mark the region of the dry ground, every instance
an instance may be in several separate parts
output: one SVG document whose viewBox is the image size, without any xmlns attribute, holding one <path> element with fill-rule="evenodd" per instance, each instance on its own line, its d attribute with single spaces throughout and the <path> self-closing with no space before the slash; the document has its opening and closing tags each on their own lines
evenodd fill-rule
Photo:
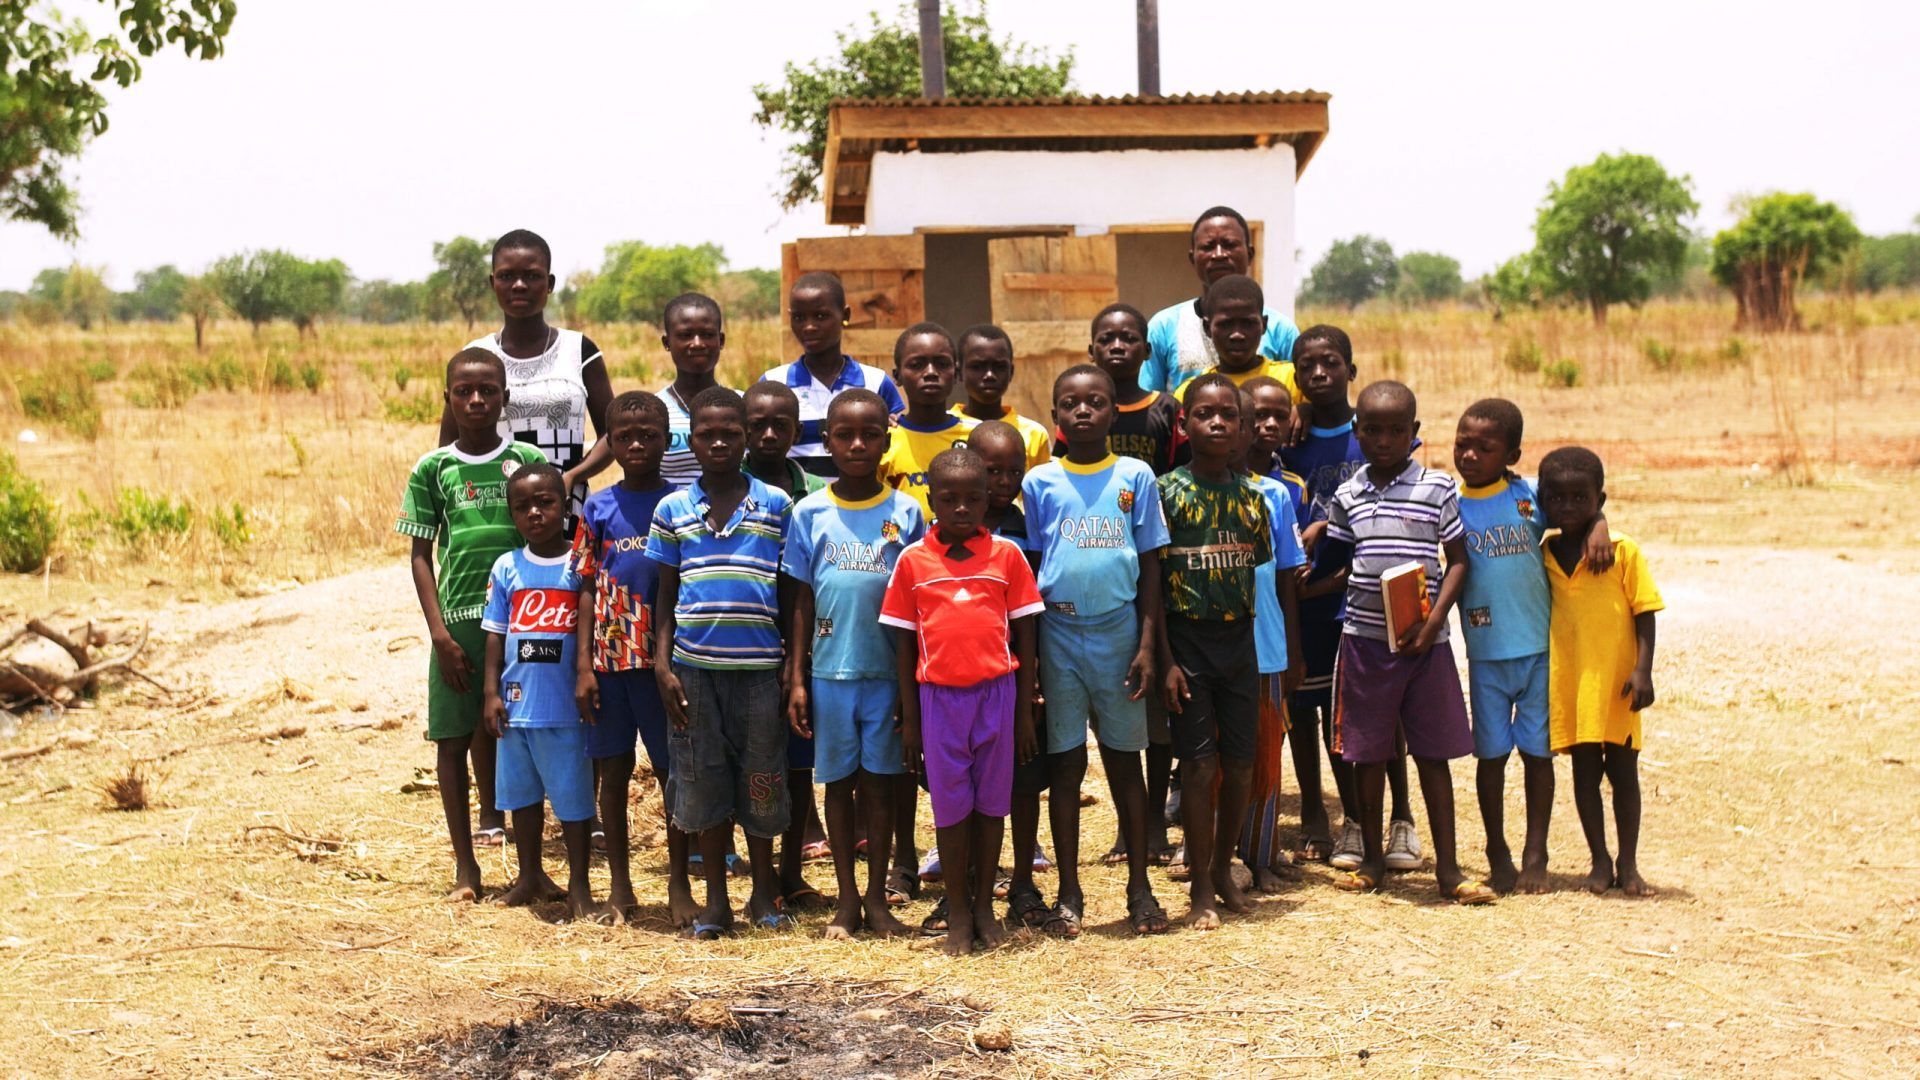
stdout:
<svg viewBox="0 0 1920 1080">
<path fill-rule="evenodd" d="M 430 756 L 417 735 L 424 648 L 401 567 L 385 565 L 272 596 L 217 605 L 175 604 L 153 612 L 167 676 L 188 689 L 171 703 L 128 694 L 98 710 L 30 724 L 12 746 L 85 727 L 100 740 L 0 768 L 0 995 L 12 1020 L 0 1035 L 0 1058 L 17 1073 L 449 1073 L 453 1062 L 487 1075 L 500 1024 L 530 1031 L 553 1003 L 635 1002 L 659 1015 L 644 1045 L 726 1046 L 674 1019 L 688 999 L 808 1001 L 850 1024 L 837 1045 L 857 1047 L 858 1022 L 919 1032 L 903 1054 L 840 1064 L 846 1072 L 1041 1075 L 1279 1074 L 1335 1067 L 1404 1073 L 1546 1072 L 1907 1074 L 1920 1067 L 1920 862 L 1902 841 L 1920 809 L 1920 740 L 1912 726 L 1920 664 L 1908 632 L 1920 582 L 1912 549 L 1686 547 L 1649 544 L 1669 603 L 1658 675 L 1662 698 L 1649 724 L 1645 864 L 1665 895 L 1642 903 L 1572 891 L 1583 852 L 1563 778 L 1552 844 L 1563 892 L 1467 911 L 1437 903 L 1429 874 L 1409 874 L 1382 897 L 1341 895 L 1317 871 L 1220 932 L 1135 941 L 1121 929 L 1120 877 L 1089 868 L 1090 933 L 1076 944 L 1029 938 L 959 963 L 913 943 L 824 944 L 817 916 L 800 932 L 701 945 L 667 936 L 659 848 L 640 853 L 645 921 L 637 928 L 549 924 L 552 913 L 441 904 L 447 873 L 434 794 L 401 792 Z M 613 1067 L 619 1075 L 689 1075 L 695 1056 L 607 1057 L 605 1031 L 540 1051 L 546 1067 Z M 105 810 L 96 785 L 135 758 L 158 758 L 157 807 L 136 814 Z M 962 1048 L 982 1009 L 1013 1027 L 1015 1051 L 987 1058 Z M 1481 866 L 1469 775 L 1455 770 L 1469 866 Z M 1111 829 L 1104 799 L 1086 824 L 1096 841 Z M 503 855 L 486 865 L 491 885 L 509 873 Z"/>
</svg>

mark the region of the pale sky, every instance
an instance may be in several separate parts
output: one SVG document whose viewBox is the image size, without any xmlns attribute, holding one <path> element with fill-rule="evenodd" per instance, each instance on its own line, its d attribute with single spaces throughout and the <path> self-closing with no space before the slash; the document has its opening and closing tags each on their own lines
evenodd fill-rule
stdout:
<svg viewBox="0 0 1920 1080">
<path fill-rule="evenodd" d="M 80 244 L 70 249 L 35 226 L 0 224 L 0 288 L 24 288 L 39 269 L 79 258 L 126 288 L 134 271 L 170 261 L 191 272 L 232 251 L 270 246 L 345 261 L 358 278 L 418 279 L 430 271 L 432 241 L 531 227 L 551 240 L 558 272 L 596 267 L 608 242 L 721 243 L 735 267 L 778 266 L 778 243 L 802 235 L 836 235 L 817 205 L 783 215 L 775 197 L 782 137 L 752 124 L 754 83 L 778 80 L 783 62 L 828 54 L 834 34 L 886 0 L 676 2 L 441 0 L 243 0 L 224 58 L 202 63 L 171 55 L 149 61 L 143 81 L 113 97 L 110 131 L 91 145 L 75 172 L 85 209 Z M 1705 231 L 1727 226 L 1730 197 L 1769 189 L 1808 190 L 1847 207 L 1870 234 L 1907 229 L 1920 209 L 1920 6 L 1901 3 L 1657 3 L 1308 4 L 1244 0 L 1161 0 L 1163 91 L 1308 90 L 1331 92 L 1331 133 L 1298 187 L 1298 245 L 1308 266 L 1336 239 L 1364 231 L 1387 238 L 1397 251 L 1436 250 L 1458 257 L 1471 277 L 1530 245 L 1533 214 L 1550 180 L 1604 151 L 1644 151 L 1694 180 Z M 1136 89 L 1132 0 L 999 0 L 988 12 L 996 28 L 1033 44 L 1075 48 L 1080 91 L 1120 95 Z"/>
</svg>

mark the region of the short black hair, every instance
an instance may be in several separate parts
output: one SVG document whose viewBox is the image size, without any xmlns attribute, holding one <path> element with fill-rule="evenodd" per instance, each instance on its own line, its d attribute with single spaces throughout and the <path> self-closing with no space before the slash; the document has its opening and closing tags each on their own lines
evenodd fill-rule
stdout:
<svg viewBox="0 0 1920 1080">
<path fill-rule="evenodd" d="M 1353 350 L 1350 338 L 1344 330 L 1328 324 L 1317 324 L 1300 332 L 1296 337 L 1291 348 L 1290 361 L 1297 354 L 1302 345 L 1311 342 L 1322 342 L 1332 347 L 1351 366 L 1353 362 Z"/>
<path fill-rule="evenodd" d="M 1116 302 L 1107 305 L 1094 317 L 1090 325 L 1090 336 L 1095 333 L 1100 322 L 1110 315 L 1122 314 L 1135 320 L 1139 324 L 1142 335 L 1146 333 L 1149 320 L 1138 308 L 1123 302 Z"/>
<path fill-rule="evenodd" d="M 742 396 L 743 406 L 745 401 L 757 398 L 773 398 L 790 407 L 797 419 L 799 414 L 800 403 L 796 393 L 784 382 L 763 378 L 749 386 Z"/>
<path fill-rule="evenodd" d="M 1004 445 L 1010 445 L 1020 451 L 1024 462 L 1025 441 L 1018 428 L 1003 421 L 990 420 L 981 422 L 970 431 L 967 438 L 967 447 L 972 448 L 977 437 L 984 442 L 1000 441 Z"/>
<path fill-rule="evenodd" d="M 970 326 L 961 332 L 956 341 L 956 352 L 962 352 L 970 340 L 977 339 L 990 342 L 1001 342 L 1006 344 L 1010 360 L 1014 354 L 1014 347 L 1010 338 L 1004 330 L 996 325 L 983 323 Z"/>
<path fill-rule="evenodd" d="M 863 387 L 851 387 L 837 393 L 830 401 L 827 411 L 827 421 L 830 426 L 836 413 L 844 408 L 860 405 L 868 405 L 877 409 L 884 423 L 889 415 L 886 401 L 873 391 Z"/>
<path fill-rule="evenodd" d="M 1053 385 L 1052 398 L 1057 403 L 1061 386 L 1069 378 L 1083 376 L 1095 376 L 1106 382 L 1110 396 L 1117 396 L 1117 387 L 1111 375 L 1102 368 L 1094 364 L 1082 362 L 1071 366 L 1062 371 L 1056 378 Z"/>
<path fill-rule="evenodd" d="M 500 236 L 494 243 L 490 255 L 490 267 L 498 261 L 501 252 L 509 250 L 529 250 L 538 253 L 551 273 L 552 263 L 551 249 L 547 241 L 538 234 L 526 229 L 513 229 Z"/>
<path fill-rule="evenodd" d="M 699 391 L 688 404 L 689 420 L 699 414 L 702 410 L 716 408 L 734 411 L 744 426 L 745 418 L 745 405 L 743 397 L 737 392 L 727 387 L 716 385 Z"/>
<path fill-rule="evenodd" d="M 1292 394 L 1283 382 L 1271 376 L 1265 375 L 1258 375 L 1244 381 L 1240 385 L 1241 389 L 1250 393 L 1263 389 L 1272 388 L 1278 388 L 1287 399 L 1290 407 L 1294 403 Z"/>
<path fill-rule="evenodd" d="M 981 474 L 984 481 L 985 462 L 974 450 L 964 446 L 957 446 L 941 452 L 934 457 L 927 468 L 928 483 L 930 488 L 956 473 L 969 472 Z"/>
<path fill-rule="evenodd" d="M 1264 314 L 1264 292 L 1258 282 L 1248 275 L 1229 274 L 1211 284 L 1207 289 L 1204 304 L 1206 313 L 1210 315 L 1216 306 L 1225 301 L 1234 300 L 1251 302 L 1255 308 Z"/>
<path fill-rule="evenodd" d="M 911 338 L 924 335 L 941 337 L 946 341 L 949 351 L 955 354 L 955 361 L 958 362 L 958 349 L 951 333 L 938 323 L 930 321 L 921 321 L 910 326 L 902 332 L 896 340 L 893 352 L 893 361 L 896 369 L 903 358 L 905 343 Z"/>
<path fill-rule="evenodd" d="M 1603 462 L 1596 453 L 1582 446 L 1568 446 L 1549 452 L 1539 464 L 1540 481 L 1543 487 L 1549 482 L 1565 478 L 1579 477 L 1589 479 L 1592 483 L 1596 492 L 1604 492 L 1605 472 Z"/>
<path fill-rule="evenodd" d="M 1181 395 L 1180 403 L 1183 409 L 1190 409 L 1192 400 L 1196 393 L 1203 389 L 1222 386 L 1238 394 L 1238 386 L 1230 379 L 1215 371 L 1210 371 L 1197 376 L 1186 383 Z"/>
<path fill-rule="evenodd" d="M 507 482 L 509 502 L 511 506 L 511 492 L 516 487 L 543 480 L 550 480 L 565 499 L 566 491 L 564 476 L 560 469 L 548 462 L 542 461 L 522 465 L 512 473 Z"/>
<path fill-rule="evenodd" d="M 1462 415 L 1463 420 L 1469 418 L 1491 422 L 1501 433 L 1510 451 L 1520 449 L 1523 431 L 1523 418 L 1520 409 L 1511 401 L 1499 398 L 1487 398 L 1476 401 L 1467 408 Z"/>
<path fill-rule="evenodd" d="M 846 308 L 845 290 L 842 282 L 836 275 L 825 271 L 813 271 L 798 276 L 788 294 L 804 291 L 817 291 L 826 293 L 832 299 L 833 307 Z"/>
<path fill-rule="evenodd" d="M 505 388 L 509 382 L 504 361 L 501 356 L 491 350 L 477 346 L 471 346 L 461 350 L 448 360 L 445 371 L 446 384 L 450 387 L 452 383 L 452 374 L 456 367 L 471 364 L 490 366 L 498 373 L 501 387 Z"/>
<path fill-rule="evenodd" d="M 1222 205 L 1216 205 L 1202 212 L 1195 220 L 1190 230 L 1190 246 L 1201 224 L 1213 219 L 1226 218 L 1234 220 L 1240 227 L 1247 245 L 1252 246 L 1251 230 L 1245 217 L 1235 209 Z"/>
<path fill-rule="evenodd" d="M 665 403 L 655 394 L 641 389 L 620 393 L 609 404 L 606 412 L 611 428 L 611 419 L 616 416 L 639 415 L 649 420 L 658 422 L 664 430 L 670 423 Z"/>
<path fill-rule="evenodd" d="M 1413 391 L 1403 383 L 1393 380 L 1379 380 L 1367 385 L 1355 399 L 1356 411 L 1366 407 L 1370 400 L 1392 408 L 1405 407 L 1411 415 L 1417 417 L 1417 398 Z"/>
<path fill-rule="evenodd" d="M 677 313 L 684 310 L 703 311 L 713 315 L 717 325 L 724 326 L 724 317 L 721 307 L 717 301 L 707 295 L 696 292 L 687 292 L 674 297 L 665 304 L 662 314 L 661 328 L 664 333 L 669 323 Z"/>
</svg>

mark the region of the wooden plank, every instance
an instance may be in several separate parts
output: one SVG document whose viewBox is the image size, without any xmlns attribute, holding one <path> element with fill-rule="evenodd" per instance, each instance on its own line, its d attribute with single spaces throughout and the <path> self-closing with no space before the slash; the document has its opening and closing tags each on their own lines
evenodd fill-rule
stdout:
<svg viewBox="0 0 1920 1080">
<path fill-rule="evenodd" d="M 983 226 L 968 225 L 964 226 L 917 226 L 914 232 L 923 235 L 960 235 L 988 233 L 997 235 L 1018 234 L 1043 235 L 1070 235 L 1075 231 L 1072 225 L 1029 225 Z"/>
<path fill-rule="evenodd" d="M 841 138 L 882 139 L 988 138 L 996 139 L 1168 137 L 1208 138 L 1324 132 L 1329 128 L 1327 103 L 1202 103 L 1184 104 L 1141 104 L 1119 105 L 1051 104 L 976 106 L 903 103 L 832 108 L 829 118 L 838 117 Z"/>
<path fill-rule="evenodd" d="M 898 235 L 800 239 L 796 241 L 797 255 L 802 272 L 824 270 L 839 273 L 857 270 L 923 270 L 925 265 L 924 239 L 916 234 Z"/>
<path fill-rule="evenodd" d="M 886 371 L 891 371 L 893 367 L 893 349 L 901 331 L 899 328 L 849 328 L 842 333 L 842 350 L 858 360 Z"/>
<path fill-rule="evenodd" d="M 802 350 L 797 339 L 792 333 L 789 305 L 789 299 L 794 283 L 800 275 L 796 245 L 791 242 L 781 244 L 781 291 L 779 299 L 782 328 L 780 334 L 783 345 L 783 353 L 790 356 L 799 355 Z"/>
<path fill-rule="evenodd" d="M 819 190 L 823 193 L 826 217 L 829 224 L 834 223 L 835 213 L 839 199 L 841 143 L 839 110 L 829 109 L 828 128 Z M 865 189 L 860 192 L 861 216 L 864 220 Z"/>
<path fill-rule="evenodd" d="M 1053 353 L 1073 353 L 1086 360 L 1090 334 L 1090 316 L 1089 319 L 1008 321 L 998 323 L 1013 343 L 1016 357 L 1024 361 L 1027 357 Z"/>
<path fill-rule="evenodd" d="M 1109 274 L 1079 274 L 1036 272 L 1008 272 L 1003 275 L 1003 289 L 1010 290 L 1078 292 L 1085 291 L 1109 292 L 1115 287 L 1115 278 Z"/>
<path fill-rule="evenodd" d="M 1149 234 L 1172 233 L 1190 233 L 1192 226 L 1191 222 L 1172 221 L 1159 223 L 1143 223 L 1112 225 L 1106 230 L 1111 234 Z"/>
</svg>

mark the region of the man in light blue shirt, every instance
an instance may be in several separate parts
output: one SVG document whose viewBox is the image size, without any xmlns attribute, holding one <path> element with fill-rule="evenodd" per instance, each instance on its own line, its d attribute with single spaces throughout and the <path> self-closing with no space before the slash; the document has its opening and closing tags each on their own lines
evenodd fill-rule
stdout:
<svg viewBox="0 0 1920 1080">
<path fill-rule="evenodd" d="M 1218 366 L 1219 360 L 1204 323 L 1200 297 L 1166 307 L 1149 320 L 1147 338 L 1152 352 L 1140 371 L 1140 385 L 1147 390 L 1171 393 L 1190 378 Z M 1246 218 L 1229 207 L 1217 206 L 1206 210 L 1195 222 L 1191 232 L 1189 258 L 1200 281 L 1202 294 L 1215 281 L 1232 274 L 1248 274 L 1255 252 Z M 1289 361 L 1298 330 L 1292 320 L 1272 308 L 1265 308 L 1266 328 L 1259 353 L 1272 360 Z"/>
</svg>

